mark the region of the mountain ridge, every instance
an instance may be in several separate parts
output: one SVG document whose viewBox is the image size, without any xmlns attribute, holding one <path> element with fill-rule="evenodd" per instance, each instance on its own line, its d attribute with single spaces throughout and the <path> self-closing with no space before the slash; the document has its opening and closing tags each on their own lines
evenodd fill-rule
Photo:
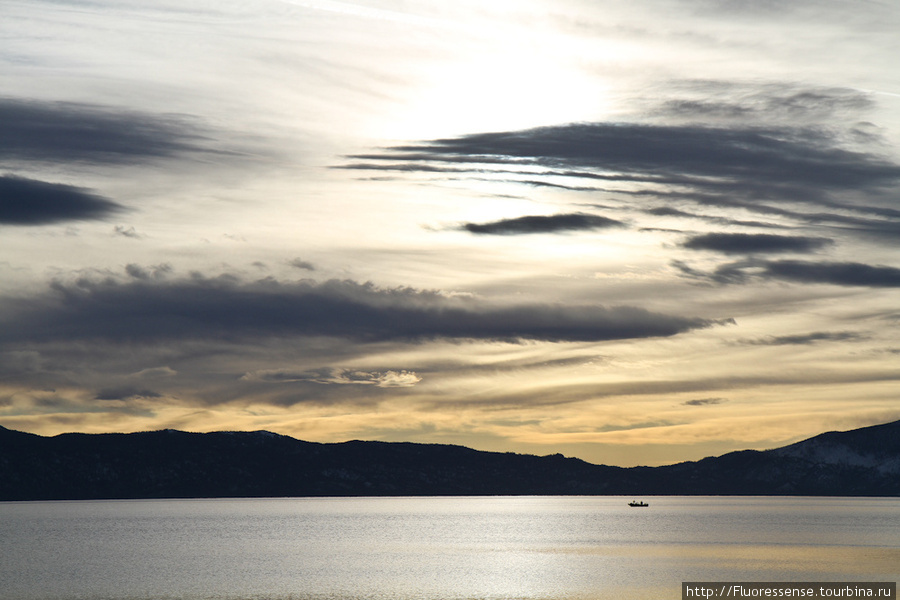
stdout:
<svg viewBox="0 0 900 600">
<path fill-rule="evenodd" d="M 100 434 L 68 433 L 47 437 L 0 427 L 0 500 L 61 500 L 119 498 L 496 495 L 764 495 L 900 496 L 900 421 L 840 432 L 827 432 L 787 446 L 763 451 L 747 450 L 659 467 L 619 467 L 595 464 L 558 454 L 543 456 L 505 452 L 487 452 L 456 445 L 354 440 L 329 444 L 310 442 L 266 431 L 193 433 L 174 430 Z"/>
</svg>

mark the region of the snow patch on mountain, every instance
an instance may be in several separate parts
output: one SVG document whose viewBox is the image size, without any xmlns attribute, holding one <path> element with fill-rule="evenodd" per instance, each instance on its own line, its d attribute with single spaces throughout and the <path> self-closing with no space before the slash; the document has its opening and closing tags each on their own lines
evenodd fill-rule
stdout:
<svg viewBox="0 0 900 600">
<path fill-rule="evenodd" d="M 896 456 L 865 453 L 861 453 L 854 449 L 843 444 L 838 444 L 812 439 L 772 451 L 775 455 L 783 457 L 791 457 L 808 461 L 815 464 L 832 466 L 859 467 L 876 470 L 881 474 L 900 474 L 900 457 Z"/>
</svg>

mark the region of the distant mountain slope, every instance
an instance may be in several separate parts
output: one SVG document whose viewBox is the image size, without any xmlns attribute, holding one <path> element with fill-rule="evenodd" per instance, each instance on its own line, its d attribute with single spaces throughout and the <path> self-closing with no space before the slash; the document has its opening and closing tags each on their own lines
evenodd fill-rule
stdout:
<svg viewBox="0 0 900 600">
<path fill-rule="evenodd" d="M 892 474 L 900 477 L 900 421 L 844 432 L 830 432 L 772 451 L 774 455 L 781 457 L 789 457 L 806 460 L 816 464 L 844 466 L 856 466 L 875 469 L 883 474 Z"/>
<path fill-rule="evenodd" d="M 333 445 L 307 442 L 267 432 L 188 433 L 170 430 L 129 434 L 68 434 L 46 437 L 0 428 L 0 500 L 197 497 L 346 496 L 366 495 L 675 494 L 846 495 L 900 495 L 900 421 L 851 431 L 827 433 L 783 448 L 766 451 L 744 451 L 670 466 L 625 468 L 595 465 L 561 455 L 539 456 L 489 452 L 449 445 L 352 441 Z"/>
</svg>

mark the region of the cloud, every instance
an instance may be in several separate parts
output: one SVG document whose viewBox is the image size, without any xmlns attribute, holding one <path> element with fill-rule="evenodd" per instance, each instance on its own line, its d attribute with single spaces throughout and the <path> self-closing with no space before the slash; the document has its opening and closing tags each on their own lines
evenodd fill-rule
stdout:
<svg viewBox="0 0 900 600">
<path fill-rule="evenodd" d="M 630 306 L 607 307 L 591 304 L 496 304 L 481 299 L 406 288 L 381 288 L 369 283 L 333 280 L 320 283 L 306 281 L 282 283 L 271 278 L 247 283 L 233 276 L 206 277 L 195 272 L 190 278 L 145 278 L 146 271 L 132 268 L 128 279 L 82 277 L 72 282 L 54 281 L 46 295 L 7 301 L 0 317 L 0 341 L 101 340 L 148 343 L 154 341 L 200 339 L 224 341 L 302 336 L 322 336 L 365 342 L 396 340 L 417 341 L 444 339 L 592 341 L 670 336 L 723 323 L 709 319 L 661 314 Z"/>
<path fill-rule="evenodd" d="M 126 237 L 134 239 L 139 239 L 142 237 L 136 230 L 133 226 L 129 227 L 126 227 L 122 225 L 118 225 L 114 227 L 114 233 L 119 236 Z"/>
<path fill-rule="evenodd" d="M 804 261 L 785 260 L 765 263 L 763 276 L 772 278 L 805 283 L 823 283 L 842 286 L 895 287 L 900 287 L 900 269 L 887 266 L 875 266 L 853 262 L 830 262 L 816 263 Z"/>
<path fill-rule="evenodd" d="M 570 124 L 517 131 L 474 134 L 391 148 L 380 154 L 364 156 L 392 163 L 423 160 L 435 163 L 487 163 L 501 161 L 532 165 L 597 168 L 626 175 L 672 177 L 699 187 L 710 187 L 701 179 L 710 177 L 720 180 L 749 180 L 760 174 L 766 174 L 766 182 L 757 182 L 757 189 L 771 189 L 776 186 L 811 186 L 832 189 L 874 189 L 900 179 L 900 166 L 874 155 L 842 149 L 835 137 L 822 130 L 791 127 L 720 127 L 693 125 L 661 125 L 599 122 Z"/>
<path fill-rule="evenodd" d="M 325 368 L 316 370 L 299 372 L 287 370 L 261 370 L 248 373 L 241 377 L 242 380 L 276 383 L 310 382 L 320 384 L 355 385 L 371 385 L 384 388 L 411 387 L 420 382 L 421 378 L 415 372 L 404 370 L 369 371 L 335 368 Z"/>
<path fill-rule="evenodd" d="M 779 280 L 799 283 L 886 288 L 900 287 L 900 268 L 885 266 L 876 266 L 855 262 L 819 262 L 792 260 L 769 261 L 754 259 L 749 259 L 720 265 L 713 272 L 705 272 L 694 268 L 682 261 L 674 261 L 670 263 L 686 277 L 723 284 L 735 284 L 746 283 L 754 279 Z"/>
<path fill-rule="evenodd" d="M 85 220 L 100 220 L 110 217 L 125 209 L 121 205 L 78 187 L 23 178 L 9 175 L 0 176 L 0 223 L 14 225 L 43 225 L 63 222 Z"/>
<path fill-rule="evenodd" d="M 127 400 L 139 398 L 159 398 L 163 396 L 155 391 L 145 389 L 141 389 L 130 387 L 121 387 L 119 388 L 109 388 L 99 391 L 94 398 L 97 400 Z"/>
<path fill-rule="evenodd" d="M 315 270 L 315 266 L 310 262 L 303 260 L 300 258 L 295 258 L 289 261 L 288 260 L 288 265 L 297 269 L 313 271 Z"/>
<path fill-rule="evenodd" d="M 5 375 L 15 373 L 28 373 L 40 371 L 43 366 L 44 360 L 40 353 L 34 350 L 9 350 L 11 351 L 0 352 L 0 372 Z"/>
<path fill-rule="evenodd" d="M 858 203 L 845 205 L 826 200 L 825 195 L 814 197 L 799 189 L 779 205 L 752 199 L 740 200 L 741 195 L 754 194 L 754 184 L 747 184 L 743 189 L 737 183 L 721 187 L 720 194 L 666 190 L 652 190 L 620 191 L 616 193 L 640 198 L 652 197 L 668 201 L 688 200 L 703 206 L 725 209 L 738 209 L 790 220 L 801 224 L 830 227 L 840 233 L 855 233 L 864 238 L 875 236 L 893 240 L 900 236 L 900 210 Z M 699 219 L 718 224 L 768 228 L 791 228 L 789 226 L 701 215 L 694 215 Z M 782 207 L 792 199 L 807 202 L 817 202 L 819 206 L 833 212 L 810 212 Z M 855 216 L 846 213 L 851 211 L 867 213 L 867 216 Z"/>
<path fill-rule="evenodd" d="M 688 400 L 682 403 L 683 405 L 690 406 L 701 406 L 721 404 L 722 403 L 727 402 L 727 400 L 723 398 L 703 398 L 697 399 Z"/>
<path fill-rule="evenodd" d="M 768 346 L 789 345 L 809 345 L 824 341 L 854 341 L 866 338 L 857 332 L 841 331 L 843 332 L 817 332 L 799 335 L 771 336 L 761 339 L 745 341 L 745 343 L 752 345 L 764 345 Z"/>
<path fill-rule="evenodd" d="M 199 149 L 198 144 L 203 138 L 196 122 L 184 115 L 167 115 L 153 114 L 94 104 L 46 101 L 30 99 L 0 98 L 0 159 L 70 163 L 77 162 L 124 164 L 132 163 L 136 158 L 169 157 L 184 151 Z"/>
<path fill-rule="evenodd" d="M 725 233 L 710 233 L 691 237 L 682 243 L 682 247 L 695 250 L 711 250 L 727 254 L 775 253 L 790 252 L 806 253 L 812 252 L 834 243 L 833 241 L 825 238 L 817 238 L 797 236 L 787 236 L 767 234 Z"/>
<path fill-rule="evenodd" d="M 547 216 L 526 216 L 499 220 L 481 224 L 467 223 L 461 228 L 472 233 L 481 234 L 506 235 L 545 233 L 600 229 L 626 226 L 622 222 L 601 216 L 578 213 L 570 213 Z"/>
<path fill-rule="evenodd" d="M 165 263 L 147 268 L 134 263 L 128 263 L 125 268 L 126 274 L 135 279 L 142 280 L 160 279 L 169 275 L 173 270 L 171 265 Z"/>
<path fill-rule="evenodd" d="M 376 8 L 350 2 L 343 2 L 335 0 L 278 0 L 282 2 L 312 9 L 334 12 L 350 16 L 401 23 L 414 26 L 434 27 L 444 29 L 449 27 L 449 23 L 444 20 L 434 19 L 406 12 Z"/>
<path fill-rule="evenodd" d="M 720 225 L 776 229 L 786 228 L 786 226 L 759 221 L 752 221 L 729 218 L 717 216 L 712 216 L 688 212 L 679 209 L 668 207 L 656 207 L 645 210 L 646 213 L 656 216 L 669 217 L 677 217 L 702 220 Z"/>
<path fill-rule="evenodd" d="M 429 174 L 441 171 L 476 180 L 484 179 L 630 197 L 643 211 L 666 211 L 722 224 L 731 222 L 769 228 L 776 225 L 679 210 L 677 203 L 762 214 L 802 224 L 831 227 L 862 236 L 876 235 L 893 238 L 900 236 L 900 212 L 893 208 L 888 194 L 900 181 L 900 165 L 885 155 L 885 142 L 874 127 L 858 120 L 861 113 L 875 106 L 871 96 L 849 88 L 806 87 L 790 84 L 742 84 L 726 81 L 681 81 L 666 90 L 670 98 L 651 101 L 640 121 L 574 123 L 517 130 L 470 134 L 384 148 L 379 151 L 348 156 L 347 168 Z M 596 182 L 605 182 L 610 187 L 595 187 Z"/>
<path fill-rule="evenodd" d="M 668 99 L 654 105 L 653 112 L 662 117 L 701 121 L 705 123 L 716 121 L 791 122 L 817 122 L 837 116 L 854 115 L 874 108 L 875 104 L 869 95 L 857 89 L 834 87 L 807 87 L 784 83 L 743 84 L 734 82 L 710 80 L 683 80 L 673 82 L 670 90 L 688 97 Z"/>
<path fill-rule="evenodd" d="M 135 378 L 148 378 L 152 379 L 165 378 L 173 377 L 179 373 L 177 371 L 168 366 L 158 367 L 146 368 L 129 375 Z"/>
</svg>

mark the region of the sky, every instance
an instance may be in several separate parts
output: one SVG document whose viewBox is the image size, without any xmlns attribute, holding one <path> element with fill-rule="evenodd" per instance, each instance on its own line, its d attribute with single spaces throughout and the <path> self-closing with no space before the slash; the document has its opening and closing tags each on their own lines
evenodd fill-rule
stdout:
<svg viewBox="0 0 900 600">
<path fill-rule="evenodd" d="M 4 0 L 0 35 L 0 426 L 45 435 L 74 432 L 266 430 L 310 441 L 378 440 L 460 444 L 483 450 L 575 456 L 594 463 L 625 466 L 669 464 L 746 448 L 773 448 L 817 434 L 900 420 L 900 4 L 873 0 L 515 0 Z"/>
</svg>

